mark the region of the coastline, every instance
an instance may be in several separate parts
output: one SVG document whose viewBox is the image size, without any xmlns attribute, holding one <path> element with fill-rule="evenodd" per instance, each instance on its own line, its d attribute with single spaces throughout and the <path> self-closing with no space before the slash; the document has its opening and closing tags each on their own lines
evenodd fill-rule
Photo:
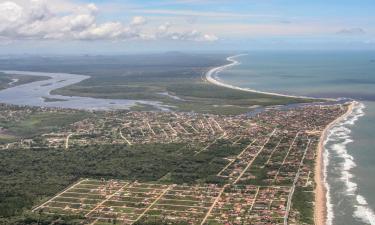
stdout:
<svg viewBox="0 0 375 225">
<path fill-rule="evenodd" d="M 326 225 L 327 221 L 327 217 L 328 211 L 327 203 L 328 194 L 325 182 L 326 177 L 324 173 L 325 169 L 325 163 L 323 155 L 325 148 L 325 143 L 327 139 L 329 132 L 334 125 L 343 120 L 352 113 L 356 103 L 355 101 L 351 101 L 347 107 L 347 111 L 342 115 L 327 125 L 322 133 L 318 144 L 317 155 L 315 166 L 315 175 L 314 179 L 316 183 L 315 194 L 314 219 L 314 225 Z M 284 97 L 304 99 L 313 99 L 329 101 L 334 101 L 338 99 L 324 98 L 317 98 L 301 96 L 297 96 L 274 93 L 270 92 L 258 91 L 253 89 L 237 87 L 229 84 L 224 83 L 216 79 L 215 75 L 230 67 L 232 67 L 240 64 L 241 63 L 234 59 L 247 54 L 241 54 L 239 55 L 231 56 L 227 58 L 228 64 L 218 67 L 213 68 L 205 74 L 206 80 L 211 83 L 219 86 L 233 89 L 243 91 L 276 96 L 280 97 Z"/>
<path fill-rule="evenodd" d="M 240 55 L 236 55 L 228 57 L 225 59 L 230 63 L 217 67 L 213 68 L 206 72 L 205 77 L 208 82 L 218 86 L 224 87 L 237 90 L 255 93 L 260 94 L 270 95 L 280 97 L 284 97 L 291 98 L 316 100 L 333 101 L 337 99 L 325 98 L 318 98 L 303 96 L 290 95 L 271 92 L 261 91 L 253 89 L 247 88 L 243 88 L 228 84 L 222 82 L 215 78 L 215 75 L 225 70 L 226 69 L 240 64 L 240 62 L 234 59 L 241 56 L 248 55 L 246 54 L 238 54 Z"/>
<path fill-rule="evenodd" d="M 327 189 L 325 183 L 325 177 L 324 173 L 325 169 L 325 164 L 323 156 L 325 149 L 325 143 L 328 137 L 328 133 L 334 125 L 343 120 L 352 113 L 355 106 L 355 101 L 351 101 L 345 113 L 336 119 L 326 126 L 321 135 L 318 146 L 316 162 L 315 167 L 315 181 L 316 185 L 315 192 L 315 200 L 314 215 L 315 225 L 326 225 L 327 219 Z"/>
</svg>

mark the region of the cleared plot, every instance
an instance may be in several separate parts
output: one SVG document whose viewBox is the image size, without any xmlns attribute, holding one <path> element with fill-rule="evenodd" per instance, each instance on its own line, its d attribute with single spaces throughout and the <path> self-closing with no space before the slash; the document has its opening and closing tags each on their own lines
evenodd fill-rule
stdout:
<svg viewBox="0 0 375 225">
<path fill-rule="evenodd" d="M 201 223 L 220 194 L 221 189 L 218 185 L 195 186 L 173 185 L 168 185 L 149 183 L 130 183 L 119 181 L 107 181 L 83 180 L 69 188 L 38 208 L 46 213 L 63 214 L 78 214 L 86 217 L 88 222 L 94 224 L 118 223 L 125 224 L 131 224 L 139 220 L 146 220 L 156 218 L 165 218 L 169 220 L 186 221 L 193 224 L 197 224 Z"/>
<path fill-rule="evenodd" d="M 169 220 L 181 220 L 186 221 L 192 224 L 199 224 L 204 218 L 220 193 L 220 189 L 217 185 L 197 186 L 178 186 L 176 185 L 169 189 L 155 204 L 150 210 L 146 213 L 148 218 L 156 217 L 160 218 L 161 216 Z"/>
<path fill-rule="evenodd" d="M 43 213 L 69 215 L 73 214 L 85 216 L 88 223 L 97 224 L 115 223 L 127 224 L 131 224 L 139 220 L 144 220 L 163 217 L 169 220 L 187 221 L 194 224 L 200 223 L 206 215 L 219 195 L 221 188 L 216 185 L 197 186 L 169 185 L 150 183 L 141 183 L 135 182 L 131 183 L 115 180 L 105 181 L 91 180 L 82 180 L 35 209 L 34 211 L 41 210 Z"/>
<path fill-rule="evenodd" d="M 207 224 L 224 224 L 228 222 L 243 224 L 245 215 L 251 208 L 254 203 L 257 194 L 258 188 L 255 186 L 233 186 L 231 187 L 227 187 L 222 194 L 213 209 L 207 220 Z"/>
<path fill-rule="evenodd" d="M 248 185 L 244 186 L 228 186 L 224 191 L 215 206 L 207 220 L 207 224 L 213 225 L 220 224 L 281 224 L 285 215 L 286 202 L 289 191 L 289 187 L 263 187 Z"/>
</svg>

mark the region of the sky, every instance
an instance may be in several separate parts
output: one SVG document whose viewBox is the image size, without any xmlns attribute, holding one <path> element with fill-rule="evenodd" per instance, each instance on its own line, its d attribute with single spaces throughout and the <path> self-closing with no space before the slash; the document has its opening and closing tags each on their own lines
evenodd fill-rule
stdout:
<svg viewBox="0 0 375 225">
<path fill-rule="evenodd" d="M 375 50 L 375 0 L 370 0 L 0 0 L 0 54 L 119 54 L 135 52 L 198 51 L 302 50 Z"/>
</svg>

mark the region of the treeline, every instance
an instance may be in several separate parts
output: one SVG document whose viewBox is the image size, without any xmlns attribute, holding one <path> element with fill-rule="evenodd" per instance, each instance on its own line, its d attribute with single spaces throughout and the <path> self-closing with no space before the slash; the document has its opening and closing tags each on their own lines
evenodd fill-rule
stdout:
<svg viewBox="0 0 375 225">
<path fill-rule="evenodd" d="M 145 181 L 160 181 L 168 183 L 195 183 L 199 182 L 220 183 L 224 181 L 215 176 L 227 162 L 223 157 L 238 153 L 241 149 L 225 143 L 194 156 L 195 149 L 185 144 L 179 144 L 153 144 L 126 146 L 122 145 L 95 145 L 87 147 L 79 147 L 68 150 L 63 149 L 25 150 L 4 150 L 0 152 L 0 201 L 0 219 L 12 221 L 10 220 L 21 216 L 34 206 L 51 197 L 80 178 L 94 178 L 117 179 Z"/>
<path fill-rule="evenodd" d="M 20 216 L 16 216 L 9 218 L 0 218 L 0 225 L 52 225 L 50 224 L 57 225 L 81 225 L 82 223 L 82 218 L 78 216 L 55 215 L 49 215 L 38 213 L 25 213 Z"/>
</svg>

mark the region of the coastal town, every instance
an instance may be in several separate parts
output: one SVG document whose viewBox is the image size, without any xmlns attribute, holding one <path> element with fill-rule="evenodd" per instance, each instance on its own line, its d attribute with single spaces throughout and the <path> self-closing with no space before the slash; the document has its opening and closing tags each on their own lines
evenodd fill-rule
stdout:
<svg viewBox="0 0 375 225">
<path fill-rule="evenodd" d="M 233 150 L 233 154 L 223 159 L 227 162 L 215 175 L 220 182 L 215 183 L 177 184 L 159 180 L 144 182 L 134 180 L 82 178 L 74 184 L 47 201 L 35 207 L 32 211 L 48 214 L 68 215 L 72 214 L 82 216 L 88 224 L 133 224 L 137 222 L 158 218 L 163 218 L 169 221 L 186 221 L 191 224 L 313 224 L 314 192 L 316 185 L 314 180 L 315 164 L 320 137 L 326 126 L 347 111 L 347 106 L 340 104 L 312 104 L 291 108 L 269 108 L 254 114 L 244 114 L 236 116 L 222 116 L 210 114 L 167 112 L 132 112 L 124 111 L 90 112 L 83 118 L 58 130 L 0 145 L 2 149 L 22 148 L 26 150 L 38 148 L 54 148 L 63 151 L 74 151 L 74 147 L 81 147 L 93 145 L 124 145 L 129 146 L 156 143 L 185 143 L 186 150 L 191 150 L 192 157 L 199 157 L 207 152 L 215 152 L 222 148 Z M 31 115 L 35 109 L 2 105 L 2 120 L 17 122 Z M 42 109 L 60 113 L 66 109 Z M 7 130 L 2 128 L 3 134 Z"/>
</svg>

